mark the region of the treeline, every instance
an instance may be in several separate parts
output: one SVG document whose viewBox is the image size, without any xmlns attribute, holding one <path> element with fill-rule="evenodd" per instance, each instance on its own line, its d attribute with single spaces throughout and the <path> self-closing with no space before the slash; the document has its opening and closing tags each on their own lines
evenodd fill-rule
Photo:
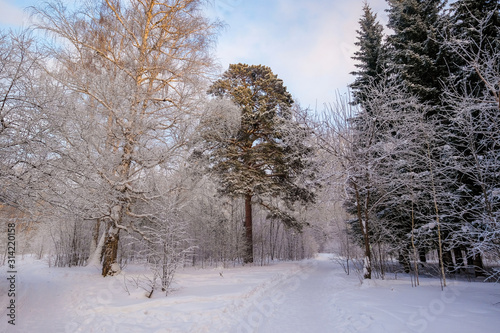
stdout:
<svg viewBox="0 0 500 333">
<path fill-rule="evenodd" d="M 2 223 L 18 223 L 18 254 L 35 254 L 57 266 L 93 265 L 100 268 L 103 276 L 114 275 L 129 262 L 146 263 L 152 272 L 151 289 L 167 291 L 176 269 L 181 265 L 232 265 L 246 263 L 264 264 L 272 260 L 294 260 L 312 256 L 320 246 L 313 235 L 325 236 L 324 227 L 309 227 L 315 212 L 307 209 L 315 201 L 319 185 L 316 180 L 313 137 L 304 111 L 294 101 L 281 80 L 267 66 L 234 64 L 217 80 L 212 50 L 221 25 L 203 16 L 203 0 L 89 1 L 67 7 L 62 1 L 54 0 L 30 9 L 34 27 L 20 33 L 0 32 L 0 195 Z"/>
<path fill-rule="evenodd" d="M 389 259 L 396 258 L 405 271 L 417 273 L 428 259 L 438 258 L 440 276 L 472 268 L 495 280 L 499 275 L 485 266 L 485 260 L 497 261 L 500 254 L 498 213 L 500 194 L 499 10 L 497 1 L 457 1 L 446 7 L 443 1 L 389 0 L 389 36 L 366 4 L 358 32 L 357 66 L 351 100 L 340 100 L 320 116 L 300 107 L 271 68 L 261 65 L 234 64 L 218 77 L 212 51 L 221 24 L 203 17 L 202 0 L 162 1 L 93 0 L 69 8 L 57 0 L 32 9 L 34 28 L 20 33 L 0 32 L 0 216 L 2 223 L 17 223 L 18 254 L 34 254 L 58 266 L 92 265 L 100 268 L 102 276 L 114 275 L 129 263 L 143 263 L 151 269 L 150 291 L 167 291 L 177 268 L 183 265 L 222 266 L 307 258 L 319 251 L 336 251 L 350 259 L 361 259 L 364 278 L 385 275 Z"/>
<path fill-rule="evenodd" d="M 353 98 L 351 102 L 331 107 L 324 131 L 329 135 L 324 144 L 339 162 L 345 175 L 345 208 L 354 218 L 349 222 L 351 237 L 364 248 L 364 278 L 370 278 L 373 270 L 384 269 L 378 265 L 388 255 L 397 256 L 406 271 L 418 273 L 419 267 L 426 262 L 426 254 L 434 253 L 439 260 L 439 271 L 444 283 L 446 275 L 474 268 L 476 275 L 485 275 L 498 280 L 498 272 L 485 269 L 485 258 L 497 263 L 500 253 L 499 223 L 500 193 L 500 34 L 499 1 L 458 0 L 449 4 L 440 0 L 388 0 L 388 35 L 367 3 L 360 21 L 357 43 L 355 79 L 351 86 Z"/>
</svg>

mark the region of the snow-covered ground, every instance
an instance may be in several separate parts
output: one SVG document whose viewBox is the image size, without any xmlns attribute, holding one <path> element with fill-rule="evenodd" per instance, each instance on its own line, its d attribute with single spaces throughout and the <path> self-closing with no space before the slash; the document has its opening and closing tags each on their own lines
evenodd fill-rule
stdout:
<svg viewBox="0 0 500 333">
<path fill-rule="evenodd" d="M 221 269 L 183 269 L 176 275 L 175 290 L 166 297 L 159 292 L 150 299 L 145 297 L 145 290 L 135 288 L 132 278 L 141 275 L 141 267 L 128 266 L 120 276 L 101 278 L 97 268 L 89 267 L 67 268 L 49 268 L 46 263 L 28 258 L 17 261 L 15 312 L 15 326 L 9 324 L 9 281 L 5 266 L 0 284 L 0 302 L 2 309 L 0 332 L 56 333 L 61 332 L 150 332 L 154 333 L 173 332 L 332 332 L 399 332 L 500 332 L 500 284 L 459 281 L 448 281 L 448 287 L 441 291 L 439 280 L 420 278 L 420 287 L 412 287 L 408 278 L 402 277 L 371 281 L 361 284 L 356 274 L 346 275 L 341 267 L 330 260 L 330 255 L 322 254 L 313 259 L 292 263 L 278 263 L 263 267 L 251 266 Z"/>
</svg>

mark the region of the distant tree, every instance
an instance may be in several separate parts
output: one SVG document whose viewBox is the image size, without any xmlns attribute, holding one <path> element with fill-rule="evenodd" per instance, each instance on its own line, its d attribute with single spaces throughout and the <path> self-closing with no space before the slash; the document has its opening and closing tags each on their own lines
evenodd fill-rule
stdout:
<svg viewBox="0 0 500 333">
<path fill-rule="evenodd" d="M 371 224 L 370 213 L 370 192 L 371 180 L 368 173 L 368 154 L 358 153 L 359 147 L 364 146 L 371 146 L 371 136 L 374 132 L 367 129 L 359 131 L 361 125 L 360 114 L 368 115 L 365 113 L 361 113 L 360 109 L 344 100 L 339 100 L 336 105 L 329 108 L 323 120 L 320 138 L 321 146 L 331 159 L 336 159 L 338 163 L 336 173 L 341 173 L 344 196 L 343 201 L 344 208 L 353 219 L 346 223 L 352 227 L 355 222 L 354 228 L 358 231 L 356 238 L 364 252 L 363 261 L 363 279 L 372 279 L 373 264 L 372 259 L 372 245 L 370 241 Z M 328 177 L 335 177 L 331 173 Z"/>
<path fill-rule="evenodd" d="M 355 45 L 359 47 L 359 50 L 355 52 L 352 58 L 358 62 L 355 66 L 357 70 L 350 73 L 356 77 L 355 81 L 349 86 L 352 90 L 354 104 L 363 103 L 367 98 L 367 90 L 370 85 L 379 81 L 383 71 L 384 66 L 383 61 L 383 26 L 377 20 L 377 15 L 374 13 L 366 1 L 363 8 L 363 15 L 359 21 L 360 29 L 356 31 L 358 35 Z"/>
<path fill-rule="evenodd" d="M 204 124 L 203 136 L 207 144 L 207 152 L 212 169 L 220 178 L 220 188 L 223 193 L 233 196 L 242 196 L 245 200 L 245 228 L 247 252 L 244 262 L 253 262 L 252 204 L 257 203 L 269 212 L 269 217 L 280 220 L 290 227 L 301 230 L 304 225 L 290 213 L 295 202 L 307 203 L 315 200 L 311 182 L 315 175 L 309 171 L 312 149 L 307 144 L 308 130 L 297 122 L 292 108 L 293 100 L 283 83 L 268 67 L 260 65 L 232 64 L 219 80 L 213 83 L 208 93 L 221 99 L 227 99 L 235 105 L 231 110 L 237 114 L 235 128 L 222 138 L 217 131 L 210 130 L 209 124 L 217 123 L 220 119 L 214 118 Z M 279 202 L 272 199 L 279 198 Z"/>
</svg>

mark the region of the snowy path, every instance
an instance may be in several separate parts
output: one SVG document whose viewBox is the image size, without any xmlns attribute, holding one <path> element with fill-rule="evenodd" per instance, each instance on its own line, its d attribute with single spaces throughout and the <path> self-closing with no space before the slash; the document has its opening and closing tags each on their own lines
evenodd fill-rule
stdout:
<svg viewBox="0 0 500 333">
<path fill-rule="evenodd" d="M 332 267 L 332 262 L 323 256 L 320 260 L 312 262 L 310 271 L 305 271 L 297 277 L 299 278 L 283 299 L 283 303 L 277 309 L 264 323 L 259 331 L 264 333 L 283 332 L 339 332 L 339 329 L 346 324 L 342 314 L 342 310 L 334 301 L 334 295 L 349 287 L 354 287 L 355 282 L 348 282 L 335 276 Z"/>
<path fill-rule="evenodd" d="M 285 332 L 289 333 L 298 332 L 349 332 L 353 326 L 351 320 L 347 317 L 342 309 L 342 304 L 336 304 L 336 297 L 344 291 L 355 288 L 360 282 L 352 279 L 347 280 L 339 274 L 339 270 L 332 269 L 332 263 L 329 256 L 320 256 L 317 260 L 309 261 L 302 265 L 302 270 L 291 276 L 280 284 L 277 289 L 270 290 L 265 298 L 254 302 L 254 306 L 248 314 L 245 321 L 238 325 L 236 332 L 259 332 L 266 333 Z"/>
<path fill-rule="evenodd" d="M 449 281 L 449 285 L 444 291 L 440 291 L 439 280 L 421 278 L 421 286 L 414 288 L 407 279 L 366 281 L 361 285 L 354 273 L 348 277 L 341 267 L 330 260 L 331 256 L 324 254 L 302 263 L 302 269 L 282 281 L 272 289 L 268 289 L 266 296 L 253 300 L 251 308 L 238 326 L 232 328 L 229 332 L 274 333 L 278 332 L 295 333 L 385 333 L 392 332 L 405 333 L 416 332 L 420 333 L 437 332 L 497 332 L 500 325 L 500 288 L 494 284 Z"/>
<path fill-rule="evenodd" d="M 7 323 L 7 278 L 0 279 L 0 304 L 4 304 L 1 311 L 0 332 L 13 333 L 123 333 L 313 333 L 388 333 L 497 332 L 500 325 L 500 284 L 457 281 L 450 280 L 446 289 L 441 292 L 439 280 L 421 278 L 420 287 L 413 288 L 407 276 L 387 276 L 386 280 L 367 281 L 361 284 L 356 274 L 346 275 L 341 267 L 330 260 L 330 255 L 322 254 L 315 258 L 298 262 L 275 263 L 268 266 L 252 266 L 208 269 L 186 268 L 177 274 L 176 290 L 167 297 L 158 293 L 151 299 L 146 298 L 144 290 L 125 282 L 131 277 L 140 277 L 147 272 L 139 266 L 129 267 L 127 273 L 111 278 L 102 278 L 96 268 L 88 267 L 64 268 L 48 268 L 44 262 L 33 260 L 20 261 L 16 298 L 17 310 L 16 327 Z"/>
</svg>

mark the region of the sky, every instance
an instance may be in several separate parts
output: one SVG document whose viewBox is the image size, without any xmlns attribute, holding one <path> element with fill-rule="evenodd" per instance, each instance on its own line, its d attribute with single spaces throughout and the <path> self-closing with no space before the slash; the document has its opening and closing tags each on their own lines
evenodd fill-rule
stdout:
<svg viewBox="0 0 500 333">
<path fill-rule="evenodd" d="M 303 107 L 308 107 L 313 110 L 322 110 L 324 105 L 335 102 L 337 93 L 345 94 L 348 86 L 355 78 L 349 74 L 355 69 L 354 62 L 351 58 L 356 49 L 356 31 L 359 27 L 359 20 L 362 14 L 363 0 L 210 0 L 206 10 L 209 17 L 221 19 L 226 24 L 219 37 L 215 54 L 221 64 L 221 71 L 225 70 L 233 63 L 245 63 L 251 65 L 267 65 L 281 78 L 294 98 Z M 0 28 L 27 25 L 27 18 L 23 9 L 27 6 L 34 5 L 42 0 L 0 0 Z M 387 6 L 385 0 L 369 0 L 368 2 L 384 26 L 387 21 L 387 16 L 384 10 Z"/>
</svg>

